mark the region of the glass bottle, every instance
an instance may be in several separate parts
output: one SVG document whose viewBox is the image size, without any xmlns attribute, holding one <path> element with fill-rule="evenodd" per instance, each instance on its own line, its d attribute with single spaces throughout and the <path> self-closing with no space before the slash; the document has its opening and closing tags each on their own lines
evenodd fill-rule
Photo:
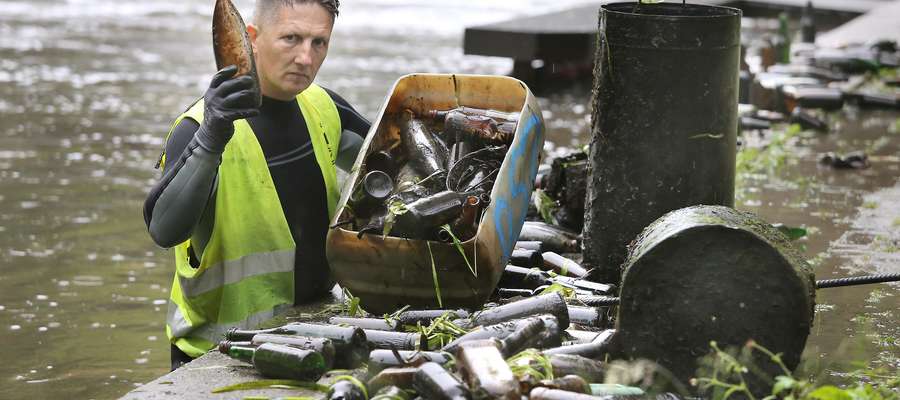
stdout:
<svg viewBox="0 0 900 400">
<path fill-rule="evenodd" d="M 233 358 L 246 362 L 251 363 L 258 372 L 265 377 L 306 381 L 317 381 L 327 370 L 324 359 L 321 354 L 311 350 L 305 350 L 289 346 L 271 343 L 265 343 L 257 347 L 253 347 L 233 345 L 232 342 L 226 341 L 219 344 L 219 351 Z"/>
</svg>

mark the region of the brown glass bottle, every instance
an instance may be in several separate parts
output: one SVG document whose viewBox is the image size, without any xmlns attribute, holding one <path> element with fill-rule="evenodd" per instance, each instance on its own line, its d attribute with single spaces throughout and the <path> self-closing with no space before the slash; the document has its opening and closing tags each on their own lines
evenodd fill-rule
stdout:
<svg viewBox="0 0 900 400">
<path fill-rule="evenodd" d="M 507 129 L 501 130 L 495 120 L 484 116 L 472 116 L 457 112 L 451 112 L 446 117 L 444 124 L 444 135 L 448 137 L 458 138 L 465 137 L 478 141 L 485 144 L 500 145 L 507 145 L 511 144 L 515 134 Z"/>
<path fill-rule="evenodd" d="M 436 139 L 422 121 L 414 118 L 414 114 L 408 110 L 403 113 L 401 118 L 400 135 L 403 147 L 410 165 L 419 173 L 427 177 L 444 170 L 448 156 L 448 152 L 443 146 L 438 143 Z"/>
<path fill-rule="evenodd" d="M 462 343 L 457 351 L 457 366 L 464 380 L 476 391 L 485 394 L 487 398 L 509 400 L 520 400 L 522 396 L 519 390 L 519 384 L 499 348 L 501 342 L 496 339 L 487 339 Z"/>
<path fill-rule="evenodd" d="M 468 196 L 464 204 L 460 216 L 451 225 L 451 229 L 453 233 L 461 242 L 465 242 L 475 236 L 477 232 L 481 208 L 481 200 L 476 196 Z M 448 243 L 452 242 L 453 237 L 446 231 L 442 231 L 438 234 L 440 240 Z"/>
<path fill-rule="evenodd" d="M 365 218 L 370 217 L 378 208 L 383 208 L 386 200 L 394 189 L 394 184 L 389 175 L 385 172 L 376 170 L 367 173 L 357 185 L 349 199 L 348 204 L 357 218 Z"/>
<path fill-rule="evenodd" d="M 431 196 L 425 197 L 406 205 L 406 212 L 397 216 L 391 235 L 396 236 L 421 239 L 429 237 L 436 233 L 440 226 L 450 223 L 461 215 L 464 203 L 468 197 L 467 194 L 450 191 L 444 191 Z"/>
<path fill-rule="evenodd" d="M 468 388 L 464 385 L 453 375 L 436 363 L 429 362 L 420 366 L 417 371 L 413 383 L 414 389 L 424 398 L 442 400 L 467 400 L 472 398 Z"/>
</svg>

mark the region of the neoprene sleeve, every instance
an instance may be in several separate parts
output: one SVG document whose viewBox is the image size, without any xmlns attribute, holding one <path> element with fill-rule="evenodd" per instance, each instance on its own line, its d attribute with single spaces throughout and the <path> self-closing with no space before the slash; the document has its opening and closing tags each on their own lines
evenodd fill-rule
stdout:
<svg viewBox="0 0 900 400">
<path fill-rule="evenodd" d="M 175 246 L 191 237 L 213 196 L 218 168 L 221 161 L 221 155 L 209 151 L 199 144 L 196 135 L 174 165 L 165 172 L 164 176 L 152 190 L 145 206 L 145 217 L 151 237 L 160 246 L 167 248 Z"/>
</svg>

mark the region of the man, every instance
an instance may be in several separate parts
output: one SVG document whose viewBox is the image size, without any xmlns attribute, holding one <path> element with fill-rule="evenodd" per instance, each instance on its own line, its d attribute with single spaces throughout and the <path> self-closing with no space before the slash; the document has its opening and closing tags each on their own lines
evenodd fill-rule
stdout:
<svg viewBox="0 0 900 400">
<path fill-rule="evenodd" d="M 162 247 L 175 247 L 176 271 L 170 298 L 166 330 L 172 344 L 172 369 L 210 350 L 230 327 L 251 328 L 289 306 L 325 295 L 333 285 L 325 255 L 325 236 L 339 196 L 334 165 L 349 171 L 371 124 L 339 96 L 312 83 L 327 54 L 334 21 L 338 13 L 339 0 L 258 0 L 253 21 L 247 28 L 253 47 L 263 100 L 258 110 L 253 101 L 250 76 L 234 77 L 236 67 L 224 68 L 213 77 L 206 95 L 176 120 L 168 136 L 163 159 L 163 176 L 150 193 L 144 207 L 145 222 L 154 241 Z"/>
</svg>

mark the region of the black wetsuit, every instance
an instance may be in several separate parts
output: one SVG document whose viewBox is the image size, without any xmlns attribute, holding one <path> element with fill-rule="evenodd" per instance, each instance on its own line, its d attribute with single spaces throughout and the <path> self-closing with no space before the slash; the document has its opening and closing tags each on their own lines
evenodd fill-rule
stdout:
<svg viewBox="0 0 900 400">
<path fill-rule="evenodd" d="M 301 303 L 320 296 L 332 286 L 325 253 L 325 238 L 328 227 L 327 203 L 324 181 L 313 151 L 306 123 L 296 100 L 284 101 L 264 97 L 259 115 L 248 120 L 262 148 L 292 236 L 297 245 L 295 267 L 295 303 Z M 341 97 L 335 93 L 326 89 L 336 104 L 341 121 L 342 130 L 352 132 L 364 138 L 371 124 Z M 185 118 L 174 130 L 166 145 L 166 154 L 174 155 L 181 154 L 199 127 L 196 121 Z M 176 163 L 168 163 L 166 172 Z"/>
<path fill-rule="evenodd" d="M 295 272 L 295 303 L 301 303 L 323 296 L 333 285 L 325 254 L 325 240 L 329 222 L 327 212 L 327 195 L 321 171 L 312 148 L 307 126 L 296 100 L 284 101 L 264 97 L 259 115 L 248 119 L 265 156 L 288 225 L 296 245 Z M 330 90 L 326 90 L 336 104 L 341 123 L 342 140 L 338 156 L 339 160 L 356 159 L 352 150 L 345 151 L 345 143 L 355 142 L 358 150 L 360 140 L 367 134 L 371 124 L 341 97 Z M 174 129 L 166 144 L 165 150 L 170 162 L 166 163 L 164 175 L 179 173 L 171 170 L 183 167 L 184 163 L 175 162 L 179 155 L 184 155 L 200 125 L 195 121 L 186 117 Z M 145 204 L 145 219 L 149 228 L 154 209 L 160 196 L 171 180 L 163 179 L 151 192 Z M 173 369 L 191 359 L 173 345 L 172 350 Z M 214 203 L 210 202 L 203 217 L 209 230 L 214 217 L 209 210 Z M 357 135 L 360 139 L 354 139 L 349 135 Z"/>
</svg>

